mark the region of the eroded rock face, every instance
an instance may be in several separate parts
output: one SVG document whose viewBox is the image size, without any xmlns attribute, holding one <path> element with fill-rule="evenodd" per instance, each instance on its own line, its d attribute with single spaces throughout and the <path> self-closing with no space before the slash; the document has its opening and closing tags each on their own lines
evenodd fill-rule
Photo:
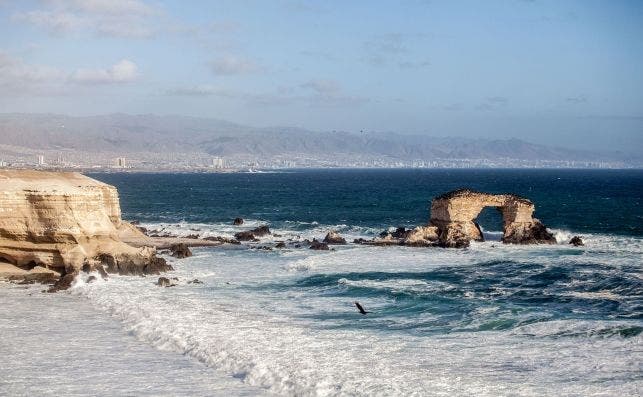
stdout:
<svg viewBox="0 0 643 397">
<path fill-rule="evenodd" d="M 108 269 L 121 274 L 142 274 L 168 270 L 169 266 L 160 258 L 156 258 L 156 249 L 148 247 L 137 248 L 123 242 L 120 237 L 125 234 L 145 237 L 136 227 L 122 220 L 117 190 L 111 186 L 76 173 L 45 172 L 29 170 L 0 170 L 0 258 L 17 267 L 27 269 L 36 265 L 57 271 L 63 275 L 72 274 L 82 269 L 84 265 L 104 264 Z"/>
<path fill-rule="evenodd" d="M 435 198 L 432 202 L 430 225 L 437 228 L 438 239 L 439 245 L 447 247 L 458 247 L 467 246 L 470 240 L 483 241 L 483 236 L 479 227 L 474 221 L 484 207 L 496 207 L 501 211 L 503 218 L 503 242 L 514 244 L 552 244 L 556 242 L 553 236 L 540 221 L 532 217 L 535 207 L 530 200 L 516 195 L 508 194 L 496 195 L 478 192 L 467 189 L 463 189 L 450 192 Z"/>
</svg>

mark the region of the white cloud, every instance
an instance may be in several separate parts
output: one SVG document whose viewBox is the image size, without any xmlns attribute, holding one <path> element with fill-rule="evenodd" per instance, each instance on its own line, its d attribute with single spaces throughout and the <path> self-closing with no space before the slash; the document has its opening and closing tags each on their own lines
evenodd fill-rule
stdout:
<svg viewBox="0 0 643 397">
<path fill-rule="evenodd" d="M 87 25 L 85 20 L 75 14 L 63 11 L 36 10 L 22 13 L 17 13 L 12 16 L 12 21 L 22 22 L 26 22 L 34 25 L 57 33 L 61 33 L 79 29 Z"/>
<path fill-rule="evenodd" d="M 40 65 L 34 65 L 26 63 L 20 58 L 13 57 L 6 53 L 0 51 L 0 86 L 5 93 L 13 93 L 32 92 L 37 90 L 50 89 L 57 85 L 64 79 L 65 73 L 56 68 Z"/>
<path fill-rule="evenodd" d="M 252 60 L 235 56 L 229 55 L 217 59 L 211 62 L 211 69 L 214 74 L 221 75 L 226 75 L 245 74 L 258 72 L 261 68 Z"/>
<path fill-rule="evenodd" d="M 124 59 L 107 69 L 79 69 L 73 73 L 70 79 L 73 82 L 83 84 L 100 84 L 121 83 L 125 83 L 133 81 L 138 77 L 138 69 L 136 64 L 128 60 Z"/>
<path fill-rule="evenodd" d="M 55 2 L 85 12 L 96 14 L 123 15 L 151 15 L 157 12 L 153 7 L 139 0 L 75 0 L 61 1 L 59 0 Z"/>
<path fill-rule="evenodd" d="M 158 22 L 155 17 L 162 14 L 160 10 L 139 0 L 48 0 L 43 2 L 43 8 L 24 12 L 19 12 L 12 15 L 12 21 L 28 23 L 56 34 L 89 31 L 101 35 L 117 37 L 144 38 L 152 36 L 157 29 Z"/>
</svg>

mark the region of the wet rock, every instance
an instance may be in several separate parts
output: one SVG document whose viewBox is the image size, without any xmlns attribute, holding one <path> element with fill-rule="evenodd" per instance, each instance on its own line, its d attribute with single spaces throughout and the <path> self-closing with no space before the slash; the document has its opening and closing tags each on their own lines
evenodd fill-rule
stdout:
<svg viewBox="0 0 643 397">
<path fill-rule="evenodd" d="M 164 258 L 157 257 L 153 257 L 146 265 L 144 268 L 144 274 L 153 274 L 157 275 L 164 272 L 173 271 L 173 267 L 169 264 L 167 262 Z"/>
<path fill-rule="evenodd" d="M 278 242 L 275 246 L 275 248 L 280 248 L 278 249 L 286 248 L 286 244 L 283 242 Z"/>
<path fill-rule="evenodd" d="M 94 264 L 87 263 L 83 264 L 83 265 L 81 270 L 85 273 L 90 273 L 95 271 L 99 273 L 101 275 L 102 279 L 106 280 L 108 277 L 108 275 L 104 268 L 102 264 L 98 263 L 92 263 Z"/>
<path fill-rule="evenodd" d="M 333 230 L 332 230 L 327 233 L 327 234 L 324 239 L 323 242 L 327 244 L 337 244 L 339 245 L 346 244 L 346 240 L 337 232 Z"/>
<path fill-rule="evenodd" d="M 356 238 L 358 239 L 354 239 L 353 242 L 355 244 L 364 244 L 368 242 L 369 241 L 363 238 Z"/>
<path fill-rule="evenodd" d="M 269 227 L 264 225 L 254 229 L 247 231 L 236 233 L 234 236 L 237 240 L 242 241 L 252 241 L 257 240 L 258 237 L 263 237 L 263 236 L 271 234 Z"/>
<path fill-rule="evenodd" d="M 109 254 L 101 254 L 98 258 L 100 264 L 95 266 L 96 270 L 106 279 L 108 273 L 116 273 L 122 275 L 133 275 L 156 274 L 169 271 L 174 270 L 172 266 L 167 263 L 165 259 L 158 257 L 154 254 L 144 258 L 136 256 L 132 257 L 126 255 L 122 255 L 117 258 Z M 105 270 L 103 266 L 107 268 Z"/>
<path fill-rule="evenodd" d="M 194 279 L 187 282 L 189 284 L 203 284 L 203 282 L 197 279 Z"/>
<path fill-rule="evenodd" d="M 199 235 L 197 234 L 191 234 L 189 235 L 188 235 L 184 238 L 191 239 L 199 239 Z"/>
<path fill-rule="evenodd" d="M 69 289 L 74 280 L 79 273 L 75 271 L 72 271 L 65 274 L 59 278 L 59 280 L 55 282 L 53 286 L 48 289 L 47 292 L 52 293 L 60 291 Z"/>
<path fill-rule="evenodd" d="M 233 220 L 233 225 L 238 226 L 243 224 L 244 222 L 244 220 L 242 218 L 238 217 Z"/>
<path fill-rule="evenodd" d="M 179 259 L 186 258 L 192 256 L 192 252 L 191 251 L 187 245 L 183 243 L 178 243 L 180 244 L 174 244 L 169 248 L 171 252 L 171 255 Z"/>
<path fill-rule="evenodd" d="M 310 244 L 310 245 L 309 249 L 316 250 L 329 250 L 328 244 L 319 241 L 315 239 L 313 239 L 313 240 Z"/>
<path fill-rule="evenodd" d="M 203 240 L 210 241 L 217 241 L 223 243 L 238 245 L 242 243 L 238 240 L 221 236 L 209 236 L 211 237 L 207 237 L 203 238 Z"/>
<path fill-rule="evenodd" d="M 170 287 L 174 285 L 174 284 L 171 283 L 170 279 L 169 279 L 165 277 L 159 277 L 158 281 L 157 281 L 156 285 L 160 287 Z"/>
<path fill-rule="evenodd" d="M 573 236 L 569 242 L 569 244 L 570 244 L 574 246 L 584 246 L 584 242 L 580 236 Z"/>
<path fill-rule="evenodd" d="M 433 246 L 439 238 L 438 234 L 438 228 L 434 226 L 419 226 L 411 230 L 405 231 L 405 237 L 403 243 L 408 246 L 424 247 Z"/>
<path fill-rule="evenodd" d="M 96 281 L 98 279 L 94 276 L 92 275 L 88 277 L 86 283 L 91 283 Z"/>
</svg>

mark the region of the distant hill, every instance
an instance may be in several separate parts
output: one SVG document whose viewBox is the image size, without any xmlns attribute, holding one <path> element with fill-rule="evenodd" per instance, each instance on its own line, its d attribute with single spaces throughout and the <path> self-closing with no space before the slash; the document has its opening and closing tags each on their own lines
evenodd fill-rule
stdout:
<svg viewBox="0 0 643 397">
<path fill-rule="evenodd" d="M 0 144 L 15 150 L 22 148 L 33 150 L 86 152 L 91 153 L 197 153 L 201 155 L 266 159 L 277 156 L 301 156 L 345 159 L 354 156 L 408 160 L 463 159 L 512 159 L 534 161 L 607 161 L 641 164 L 641 158 L 617 152 L 588 152 L 557 147 L 533 144 L 517 139 L 477 139 L 450 137 L 435 137 L 392 133 L 364 134 L 353 134 L 345 132 L 318 132 L 288 127 L 255 128 L 214 119 L 173 116 L 112 114 L 103 116 L 75 117 L 53 114 L 0 114 Z"/>
</svg>

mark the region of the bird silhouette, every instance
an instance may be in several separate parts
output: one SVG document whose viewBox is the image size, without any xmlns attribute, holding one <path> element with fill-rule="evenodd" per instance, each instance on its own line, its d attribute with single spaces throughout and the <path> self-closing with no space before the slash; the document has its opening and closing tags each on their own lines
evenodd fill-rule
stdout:
<svg viewBox="0 0 643 397">
<path fill-rule="evenodd" d="M 372 313 L 369 311 L 365 311 L 364 309 L 359 302 L 355 301 L 354 303 L 357 308 L 362 315 L 366 315 L 368 313 Z"/>
</svg>

